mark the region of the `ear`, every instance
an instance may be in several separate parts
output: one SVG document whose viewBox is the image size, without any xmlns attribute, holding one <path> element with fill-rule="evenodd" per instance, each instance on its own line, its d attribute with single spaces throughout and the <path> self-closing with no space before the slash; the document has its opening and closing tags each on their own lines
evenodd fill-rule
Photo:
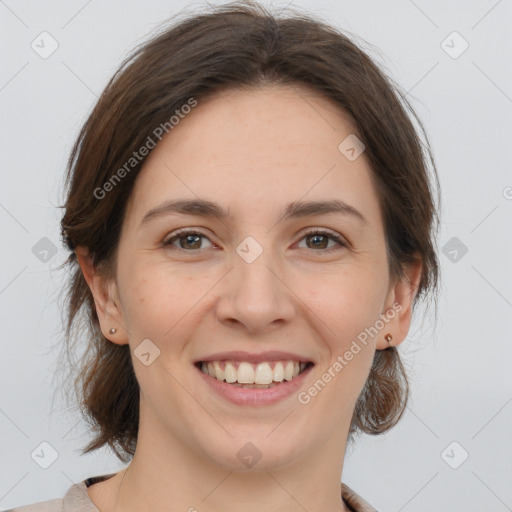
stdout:
<svg viewBox="0 0 512 512">
<path fill-rule="evenodd" d="M 412 318 L 413 306 L 413 302 L 418 290 L 423 267 L 420 255 L 417 252 L 414 256 L 418 259 L 414 262 L 402 265 L 404 275 L 402 279 L 398 279 L 391 284 L 386 301 L 386 306 L 382 316 L 389 319 L 386 325 L 379 334 L 376 346 L 377 350 L 385 349 L 390 346 L 396 346 L 404 341 L 409 331 Z M 393 337 L 389 345 L 385 337 L 388 333 Z"/>
<path fill-rule="evenodd" d="M 105 338 L 119 345 L 128 344 L 128 333 L 124 326 L 125 324 L 122 310 L 118 296 L 117 287 L 114 279 L 100 272 L 94 265 L 88 250 L 84 247 L 77 247 L 75 252 L 82 272 L 93 296 L 98 317 L 102 333 Z M 115 333 L 110 332 L 111 329 L 116 329 Z"/>
</svg>

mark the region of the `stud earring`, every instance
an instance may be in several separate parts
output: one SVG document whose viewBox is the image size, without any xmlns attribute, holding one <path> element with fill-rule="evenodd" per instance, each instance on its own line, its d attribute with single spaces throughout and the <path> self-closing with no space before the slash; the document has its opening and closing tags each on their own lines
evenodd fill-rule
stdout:
<svg viewBox="0 0 512 512">
<path fill-rule="evenodd" d="M 388 344 L 390 346 L 391 346 L 391 342 L 393 338 L 392 339 L 392 335 L 388 333 L 389 334 L 386 334 L 384 338 Z"/>
<path fill-rule="evenodd" d="M 115 328 L 111 328 L 109 331 L 110 334 L 115 334 L 117 331 L 117 329 Z"/>
</svg>

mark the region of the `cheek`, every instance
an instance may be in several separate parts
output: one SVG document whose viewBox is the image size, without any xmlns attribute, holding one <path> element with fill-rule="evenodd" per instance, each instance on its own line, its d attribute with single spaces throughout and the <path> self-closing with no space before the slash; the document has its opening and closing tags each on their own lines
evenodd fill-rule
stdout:
<svg viewBox="0 0 512 512">
<path fill-rule="evenodd" d="M 323 382 L 327 382 L 332 396 L 327 402 L 333 401 L 340 404 L 352 403 L 357 397 L 365 382 L 372 364 L 378 337 L 385 334 L 375 327 L 381 326 L 380 317 L 385 300 L 387 288 L 387 274 L 383 263 L 373 260 L 362 266 L 352 265 L 332 274 L 328 284 L 323 286 L 316 285 L 309 293 L 311 309 L 315 311 L 320 323 L 326 327 L 321 327 L 328 351 L 319 371 Z"/>
<path fill-rule="evenodd" d="M 367 379 L 373 360 L 375 352 L 376 337 L 372 328 L 379 319 L 383 300 L 382 285 L 370 278 L 366 281 L 358 273 L 358 279 L 346 276 L 337 280 L 338 292 L 330 294 L 329 299 L 316 304 L 318 316 L 328 329 L 323 328 L 325 345 L 327 351 L 318 370 L 315 382 L 311 388 L 305 390 L 304 400 L 311 400 L 321 392 L 322 396 L 317 405 L 327 417 L 331 414 L 333 422 L 341 422 L 351 411 Z M 322 295 L 319 291 L 317 298 Z"/>
<path fill-rule="evenodd" d="M 119 269 L 119 276 L 120 282 L 125 284 L 122 288 L 122 301 L 126 325 L 134 341 L 140 337 L 160 340 L 190 311 L 197 299 L 195 294 L 190 291 L 191 278 L 181 277 L 179 273 L 157 264 L 132 264 Z"/>
<path fill-rule="evenodd" d="M 130 337 L 130 344 L 135 347 L 141 340 L 149 338 L 163 351 L 173 350 L 177 355 L 186 347 L 187 341 L 196 329 L 204 322 L 205 309 L 211 308 L 212 290 L 216 282 L 221 276 L 210 269 L 186 264 L 174 264 L 164 260 L 157 254 L 139 254 L 139 256 L 125 259 L 118 267 L 118 275 L 122 288 L 122 298 L 124 317 Z"/>
<path fill-rule="evenodd" d="M 297 282 L 301 282 L 310 307 L 325 324 L 330 335 L 331 345 L 340 349 L 344 348 L 347 342 L 372 325 L 378 320 L 386 297 L 387 287 L 387 274 L 383 265 L 373 260 L 361 265 L 347 265 L 343 268 L 332 271 L 328 277 L 317 276 L 306 279 L 297 275 Z"/>
</svg>

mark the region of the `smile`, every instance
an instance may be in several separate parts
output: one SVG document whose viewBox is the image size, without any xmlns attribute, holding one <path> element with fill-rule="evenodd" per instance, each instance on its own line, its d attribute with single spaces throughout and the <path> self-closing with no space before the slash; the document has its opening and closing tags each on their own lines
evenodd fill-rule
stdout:
<svg viewBox="0 0 512 512">
<path fill-rule="evenodd" d="M 202 372 L 220 382 L 225 382 L 232 385 L 245 388 L 271 388 L 285 381 L 290 381 L 305 371 L 312 363 L 301 362 L 292 360 L 272 361 L 265 361 L 257 363 L 252 363 L 244 361 L 219 361 L 198 362 L 198 366 Z"/>
</svg>

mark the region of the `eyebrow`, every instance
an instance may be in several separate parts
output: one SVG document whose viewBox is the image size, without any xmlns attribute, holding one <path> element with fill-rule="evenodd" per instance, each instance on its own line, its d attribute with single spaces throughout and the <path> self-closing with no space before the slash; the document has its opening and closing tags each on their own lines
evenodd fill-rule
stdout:
<svg viewBox="0 0 512 512">
<path fill-rule="evenodd" d="M 233 215 L 227 210 L 217 203 L 201 199 L 176 199 L 167 201 L 148 211 L 144 216 L 141 222 L 140 227 L 151 220 L 172 214 L 180 214 L 214 218 L 224 221 L 232 219 Z M 297 218 L 309 216 L 315 216 L 335 213 L 350 216 L 365 224 L 368 223 L 366 219 L 357 209 L 341 200 L 334 199 L 326 201 L 310 201 L 308 202 L 300 201 L 288 203 L 283 210 L 277 222 L 292 218 Z"/>
</svg>

